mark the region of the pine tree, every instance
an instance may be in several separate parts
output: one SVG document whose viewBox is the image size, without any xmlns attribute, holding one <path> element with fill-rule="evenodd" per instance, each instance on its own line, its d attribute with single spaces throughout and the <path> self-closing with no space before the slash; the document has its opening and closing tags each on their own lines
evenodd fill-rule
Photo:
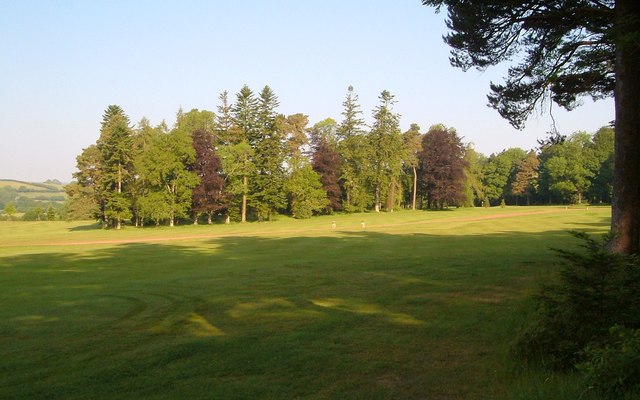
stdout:
<svg viewBox="0 0 640 400">
<path fill-rule="evenodd" d="M 131 205 L 130 195 L 126 190 L 126 186 L 131 178 L 133 169 L 132 134 L 128 118 L 120 107 L 115 105 L 110 105 L 104 113 L 100 135 L 96 145 L 100 155 L 99 167 L 101 171 L 100 178 L 100 195 L 104 197 L 99 201 L 104 205 L 104 212 L 105 224 L 109 220 L 116 229 L 120 229 L 122 220 L 130 218 L 132 214 L 130 209 Z"/>
<path fill-rule="evenodd" d="M 371 172 L 369 176 L 374 194 L 374 203 L 375 211 L 380 212 L 382 199 L 388 197 L 388 210 L 392 211 L 395 204 L 395 195 L 399 181 L 404 153 L 404 148 L 399 125 L 399 115 L 393 112 L 392 108 L 395 103 L 394 96 L 385 90 L 379 96 L 380 103 L 373 112 L 374 123 L 368 138 L 371 150 L 370 157 Z"/>
<path fill-rule="evenodd" d="M 370 150 L 369 143 L 364 135 L 364 121 L 361 117 L 360 105 L 358 103 L 358 97 L 354 92 L 353 87 L 349 85 L 346 98 L 343 104 L 343 119 L 337 130 L 337 134 L 339 141 L 339 150 L 341 157 L 341 183 L 345 197 L 343 204 L 344 210 L 348 212 L 360 212 L 365 210 L 371 201 L 371 197 L 367 190 L 366 183 L 369 170 L 369 162 Z"/>
</svg>

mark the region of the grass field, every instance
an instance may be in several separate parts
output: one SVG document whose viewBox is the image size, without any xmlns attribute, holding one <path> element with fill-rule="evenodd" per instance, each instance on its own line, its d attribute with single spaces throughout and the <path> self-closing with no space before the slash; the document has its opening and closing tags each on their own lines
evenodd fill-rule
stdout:
<svg viewBox="0 0 640 400">
<path fill-rule="evenodd" d="M 551 278 L 559 267 L 549 247 L 572 247 L 578 243 L 566 232 L 572 228 L 600 234 L 608 229 L 610 208 L 509 207 L 431 212 L 406 212 L 320 217 L 305 221 L 287 219 L 266 223 L 111 230 L 98 230 L 92 223 L 40 222 L 0 222 L 0 398 L 129 399 L 149 398 L 234 399 L 511 399 L 576 398 L 580 395 L 574 377 L 559 377 L 523 368 L 507 356 L 508 346 L 522 320 L 528 297 L 540 282 Z"/>
</svg>

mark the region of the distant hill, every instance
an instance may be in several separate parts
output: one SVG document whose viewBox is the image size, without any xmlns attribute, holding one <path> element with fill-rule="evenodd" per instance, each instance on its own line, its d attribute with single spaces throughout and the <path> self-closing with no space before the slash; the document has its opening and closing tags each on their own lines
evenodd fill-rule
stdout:
<svg viewBox="0 0 640 400">
<path fill-rule="evenodd" d="M 5 203 L 9 201 L 16 201 L 21 197 L 29 199 L 38 202 L 48 202 L 61 203 L 65 201 L 66 197 L 63 184 L 57 180 L 48 180 L 43 183 L 38 183 L 22 181 L 10 179 L 0 179 L 0 203 Z"/>
</svg>

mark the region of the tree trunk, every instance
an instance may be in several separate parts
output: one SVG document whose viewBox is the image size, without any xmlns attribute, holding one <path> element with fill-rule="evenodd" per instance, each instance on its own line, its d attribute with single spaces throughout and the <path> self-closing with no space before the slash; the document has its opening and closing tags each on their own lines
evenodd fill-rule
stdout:
<svg viewBox="0 0 640 400">
<path fill-rule="evenodd" d="M 375 212 L 380 212 L 380 196 L 379 185 L 377 185 L 375 189 Z"/>
<path fill-rule="evenodd" d="M 207 221 L 208 225 L 211 225 L 212 223 L 212 214 L 210 211 L 207 215 Z"/>
<path fill-rule="evenodd" d="M 248 181 L 248 176 L 244 174 L 243 179 L 243 187 L 242 204 L 241 217 L 241 221 L 242 223 L 246 222 L 247 207 L 247 203 Z"/>
<path fill-rule="evenodd" d="M 414 178 L 413 182 L 413 186 L 412 205 L 412 210 L 414 210 L 415 212 L 416 206 L 417 184 L 417 174 L 416 167 L 414 166 L 412 167 L 413 171 L 413 178 Z"/>
<path fill-rule="evenodd" d="M 640 45 L 637 40 L 637 35 L 640 30 L 640 3 L 636 0 L 616 0 L 616 26 L 617 33 L 615 70 L 616 76 L 615 99 L 615 147 L 611 230 L 613 235 L 611 250 L 618 253 L 631 254 L 639 253 L 640 248 L 640 134 L 638 130 L 640 126 L 640 63 L 637 58 L 640 53 Z"/>
<path fill-rule="evenodd" d="M 395 200 L 396 187 L 394 179 L 393 178 L 390 187 L 390 193 L 388 201 L 388 211 L 390 212 L 394 212 Z"/>
</svg>

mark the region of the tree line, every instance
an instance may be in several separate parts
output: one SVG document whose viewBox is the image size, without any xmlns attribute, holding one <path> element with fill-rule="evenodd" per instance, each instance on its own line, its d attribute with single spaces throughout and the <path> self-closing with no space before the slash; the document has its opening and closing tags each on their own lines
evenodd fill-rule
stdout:
<svg viewBox="0 0 640 400">
<path fill-rule="evenodd" d="M 287 214 L 297 218 L 308 218 L 315 214 L 336 212 L 391 211 L 397 208 L 440 209 L 451 206 L 492 206 L 503 204 L 606 202 L 611 200 L 613 128 L 604 127 L 592 135 L 582 132 L 542 143 L 536 151 L 511 148 L 487 157 L 462 142 L 455 129 L 438 124 L 431 126 L 424 134 L 416 123 L 403 133 L 400 128 L 400 115 L 394 111 L 395 97 L 387 90 L 380 92 L 378 105 L 372 110 L 372 125 L 365 124 L 358 97 L 352 86 L 347 89 L 340 123 L 330 117 L 309 127 L 309 117 L 301 113 L 286 116 L 278 113 L 279 99 L 268 85 L 256 94 L 245 84 L 231 101 L 227 91 L 220 94 L 216 112 L 204 110 L 179 111 L 171 129 L 164 121 L 154 127 L 145 117 L 133 126 L 122 108 L 113 104 L 105 110 L 98 139 L 78 156 L 74 182 L 66 186 L 69 218 L 95 218 L 116 229 L 129 220 L 136 226 L 167 223 L 172 226 L 179 220 L 193 222 L 269 220 L 280 214 Z"/>
</svg>

